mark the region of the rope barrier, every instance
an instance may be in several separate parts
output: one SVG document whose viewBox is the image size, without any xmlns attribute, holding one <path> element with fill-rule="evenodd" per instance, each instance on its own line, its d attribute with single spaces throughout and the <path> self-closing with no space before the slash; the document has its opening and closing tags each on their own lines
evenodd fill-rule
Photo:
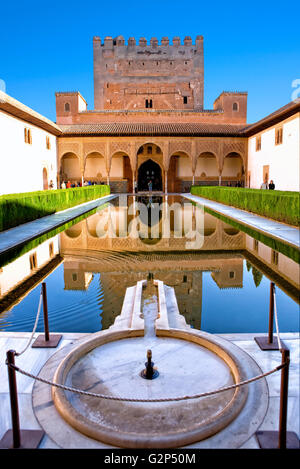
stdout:
<svg viewBox="0 0 300 469">
<path fill-rule="evenodd" d="M 204 397 L 233 389 L 251 383 L 276 372 L 280 370 L 285 367 L 288 363 L 283 363 L 275 368 L 267 372 L 257 376 L 233 385 L 217 389 L 217 390 L 205 392 L 204 393 L 188 396 L 177 397 L 171 398 L 149 399 L 143 399 L 122 397 L 112 396 L 94 393 L 67 386 L 44 379 L 34 375 L 21 369 L 15 365 L 9 364 L 7 362 L 5 363 L 16 371 L 24 375 L 46 384 L 68 391 L 77 393 L 85 395 L 92 397 L 105 399 L 110 400 L 118 401 L 137 402 L 162 402 L 177 401 L 194 399 Z"/>
<path fill-rule="evenodd" d="M 31 335 L 27 344 L 24 349 L 20 352 L 15 352 L 15 355 L 18 356 L 22 355 L 28 348 L 32 340 L 37 327 L 38 322 L 41 308 L 42 300 L 42 290 L 41 290 L 39 302 L 38 309 L 34 326 Z"/>
<path fill-rule="evenodd" d="M 277 310 L 276 302 L 275 287 L 274 288 L 273 294 L 274 304 L 274 309 L 275 315 L 274 315 L 276 331 L 277 332 L 277 336 L 278 346 L 279 350 L 281 350 L 282 346 L 280 338 L 278 323 Z"/>
</svg>

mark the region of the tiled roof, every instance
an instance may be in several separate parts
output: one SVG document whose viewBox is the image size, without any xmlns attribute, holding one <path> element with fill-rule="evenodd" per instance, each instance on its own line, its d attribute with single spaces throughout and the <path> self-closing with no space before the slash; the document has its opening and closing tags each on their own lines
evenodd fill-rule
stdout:
<svg viewBox="0 0 300 469">
<path fill-rule="evenodd" d="M 245 136 L 250 136 L 265 129 L 274 125 L 295 114 L 300 111 L 300 101 L 292 101 L 279 109 L 253 124 L 247 126 L 244 130 Z"/>
<path fill-rule="evenodd" d="M 222 124 L 194 123 L 116 123 L 96 123 L 92 124 L 83 124 L 59 125 L 64 135 L 134 135 L 176 135 L 195 136 L 212 135 L 221 136 L 225 135 L 236 136 L 241 136 L 241 132 L 245 129 L 246 125 Z"/>
<path fill-rule="evenodd" d="M 60 135 L 61 131 L 60 127 L 50 120 L 15 99 L 8 95 L 2 91 L 0 91 L 0 109 L 16 117 L 39 127 L 55 135 Z"/>
</svg>

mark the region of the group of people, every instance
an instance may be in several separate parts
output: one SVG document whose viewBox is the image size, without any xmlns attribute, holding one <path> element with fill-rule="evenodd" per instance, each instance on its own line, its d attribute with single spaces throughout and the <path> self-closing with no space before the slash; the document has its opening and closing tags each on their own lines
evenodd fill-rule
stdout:
<svg viewBox="0 0 300 469">
<path fill-rule="evenodd" d="M 63 181 L 61 184 L 61 189 L 72 188 L 78 187 L 82 187 L 82 181 L 76 182 L 71 183 L 71 181 Z M 94 185 L 98 184 L 96 182 L 88 181 L 84 181 L 83 186 L 87 186 Z M 101 182 L 100 184 L 102 184 Z"/>
<path fill-rule="evenodd" d="M 239 181 L 237 181 L 233 187 L 244 187 L 242 183 Z M 232 186 L 231 182 L 228 182 L 227 185 L 228 187 L 232 187 Z"/>
<path fill-rule="evenodd" d="M 260 188 L 262 189 L 266 189 L 273 190 L 275 189 L 275 185 L 273 181 L 274 180 L 270 180 L 270 182 L 268 185 L 267 179 L 266 181 L 262 183 Z"/>
</svg>

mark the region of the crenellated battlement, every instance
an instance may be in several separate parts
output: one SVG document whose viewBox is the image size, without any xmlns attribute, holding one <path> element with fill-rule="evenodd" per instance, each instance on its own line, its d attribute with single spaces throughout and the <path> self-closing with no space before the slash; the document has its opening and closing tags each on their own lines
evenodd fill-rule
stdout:
<svg viewBox="0 0 300 469">
<path fill-rule="evenodd" d="M 171 40 L 167 37 L 162 37 L 160 43 L 156 37 L 152 37 L 149 41 L 144 37 L 137 39 L 133 37 L 129 37 L 126 45 L 124 36 L 120 35 L 115 38 L 110 36 L 106 36 L 102 42 L 101 38 L 98 36 L 94 36 L 93 40 L 98 46 L 110 49 L 116 47 L 139 47 L 143 48 L 149 46 L 154 48 L 161 47 L 174 47 L 185 46 L 189 47 L 193 45 L 197 47 L 203 45 L 203 35 L 197 35 L 194 44 L 191 37 L 192 36 L 185 36 L 182 42 L 180 37 L 176 36 Z"/>
<path fill-rule="evenodd" d="M 174 36 L 172 40 L 165 36 L 159 41 L 157 37 L 152 37 L 148 40 L 144 37 L 137 38 L 129 37 L 126 43 L 123 35 L 116 36 L 118 37 L 106 36 L 103 41 L 98 35 L 93 38 L 94 58 L 94 100 L 95 108 L 100 110 L 111 109 L 131 109 L 135 110 L 142 109 L 203 109 L 203 84 L 204 76 L 203 53 L 203 36 L 197 36 L 193 44 L 192 36 L 185 36 L 183 40 Z"/>
</svg>

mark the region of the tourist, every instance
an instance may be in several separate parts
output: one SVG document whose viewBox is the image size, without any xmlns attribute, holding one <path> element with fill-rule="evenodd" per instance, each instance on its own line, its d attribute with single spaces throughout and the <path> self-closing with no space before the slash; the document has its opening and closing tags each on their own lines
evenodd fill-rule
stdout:
<svg viewBox="0 0 300 469">
<path fill-rule="evenodd" d="M 49 187 L 51 189 L 55 188 L 54 187 L 53 180 L 50 180 Z"/>
<path fill-rule="evenodd" d="M 66 189 L 66 184 L 64 180 L 61 184 L 61 189 Z"/>
<path fill-rule="evenodd" d="M 269 190 L 274 190 L 275 189 L 275 185 L 272 179 L 269 184 Z"/>
<path fill-rule="evenodd" d="M 152 191 L 152 183 L 151 179 L 148 183 L 148 188 L 151 193 Z"/>
<path fill-rule="evenodd" d="M 67 188 L 71 188 L 71 183 L 72 182 L 68 181 L 66 186 Z"/>
<path fill-rule="evenodd" d="M 260 189 L 268 189 L 268 185 L 267 181 L 266 181 L 262 183 Z"/>
</svg>

